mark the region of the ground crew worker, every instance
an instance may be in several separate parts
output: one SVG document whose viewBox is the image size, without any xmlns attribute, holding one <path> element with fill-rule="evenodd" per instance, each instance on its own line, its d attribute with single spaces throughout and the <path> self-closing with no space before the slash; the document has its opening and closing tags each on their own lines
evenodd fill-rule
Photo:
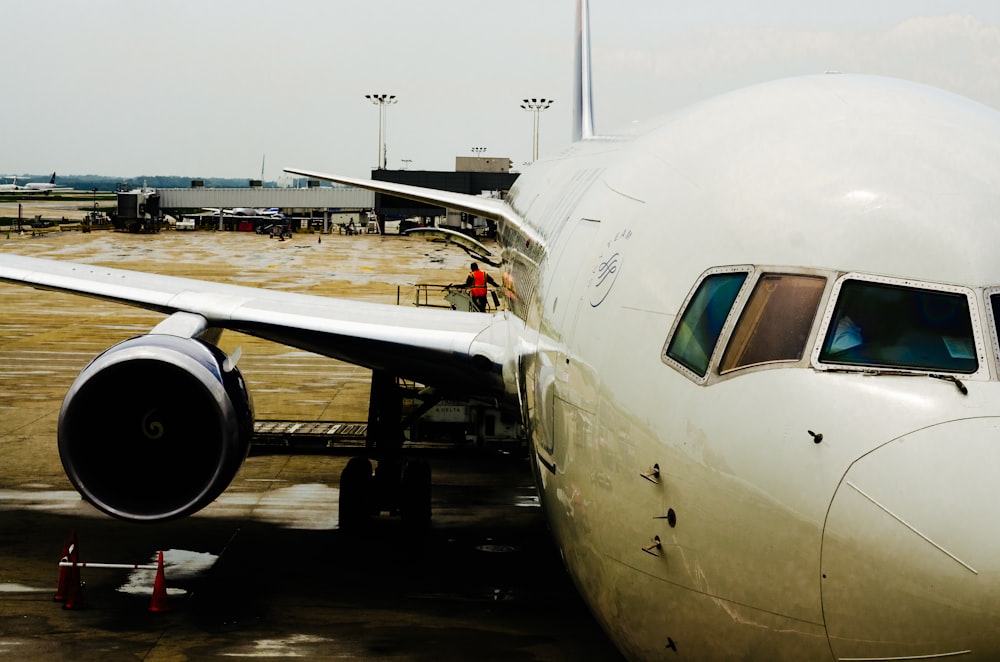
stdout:
<svg viewBox="0 0 1000 662">
<path fill-rule="evenodd" d="M 497 283 L 487 274 L 479 269 L 477 263 L 473 262 L 470 267 L 471 271 L 467 278 L 465 285 L 469 290 L 470 296 L 476 308 L 481 312 L 485 312 L 487 304 L 487 284 L 491 284 L 497 287 Z"/>
</svg>

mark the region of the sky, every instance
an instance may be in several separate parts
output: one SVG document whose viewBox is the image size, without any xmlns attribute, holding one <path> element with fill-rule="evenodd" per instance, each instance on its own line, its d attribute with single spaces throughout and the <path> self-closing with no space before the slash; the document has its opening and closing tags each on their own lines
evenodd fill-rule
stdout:
<svg viewBox="0 0 1000 662">
<path fill-rule="evenodd" d="M 57 172 L 125 177 L 148 175 L 259 178 L 275 180 L 287 166 L 366 177 L 378 161 L 379 110 L 365 94 L 394 94 L 399 102 L 386 108 L 386 154 L 388 169 L 453 170 L 456 156 L 474 156 L 473 148 L 485 148 L 484 156 L 510 158 L 520 170 L 531 160 L 533 116 L 519 107 L 525 96 L 555 100 L 540 116 L 539 153 L 544 157 L 564 149 L 571 141 L 574 0 L 168 0 L 154 3 L 129 0 L 49 0 L 44 3 L 0 0 L 0 59 L 6 71 L 0 105 L 0 174 Z M 734 89 L 779 78 L 830 71 L 887 75 L 938 86 L 1000 109 L 1000 4 L 994 0 L 761 0 L 751 3 L 741 0 L 591 0 L 595 129 L 605 135 L 632 121 L 668 112 Z"/>
</svg>

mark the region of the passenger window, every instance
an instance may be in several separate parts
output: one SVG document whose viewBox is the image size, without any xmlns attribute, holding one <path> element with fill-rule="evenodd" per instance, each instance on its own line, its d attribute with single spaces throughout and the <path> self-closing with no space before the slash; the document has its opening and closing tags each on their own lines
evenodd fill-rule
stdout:
<svg viewBox="0 0 1000 662">
<path fill-rule="evenodd" d="M 759 279 L 734 330 L 720 366 L 720 374 L 747 366 L 780 361 L 796 361 L 801 359 L 826 282 L 825 278 L 816 276 L 773 274 L 766 274 Z"/>
<path fill-rule="evenodd" d="M 956 373 L 972 373 L 979 369 L 967 295 L 963 294 L 857 280 L 848 280 L 843 283 L 819 357 L 820 362 L 837 364 L 905 369 L 938 370 Z"/>
<path fill-rule="evenodd" d="M 748 274 L 744 272 L 711 274 L 703 280 L 683 313 L 666 351 L 666 355 L 700 376 L 705 376 L 708 364 L 727 317 Z"/>
</svg>

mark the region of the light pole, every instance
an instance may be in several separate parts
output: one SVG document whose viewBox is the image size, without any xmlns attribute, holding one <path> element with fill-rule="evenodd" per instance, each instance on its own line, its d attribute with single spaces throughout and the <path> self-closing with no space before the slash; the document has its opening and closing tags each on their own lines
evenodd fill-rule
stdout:
<svg viewBox="0 0 1000 662">
<path fill-rule="evenodd" d="M 379 106 L 378 153 L 377 164 L 377 168 L 381 170 L 385 170 L 386 160 L 386 149 L 383 137 L 385 132 L 386 122 L 386 115 L 385 106 L 394 104 L 398 102 L 395 95 L 383 94 L 366 94 L 364 98 Z"/>
<path fill-rule="evenodd" d="M 486 149 L 485 147 L 472 147 L 471 150 L 477 157 L 480 157 L 485 153 Z"/>
<path fill-rule="evenodd" d="M 533 145 L 532 162 L 538 159 L 539 112 L 548 109 L 554 101 L 550 99 L 540 98 L 523 99 L 523 101 L 520 108 L 533 112 L 534 116 Z"/>
</svg>

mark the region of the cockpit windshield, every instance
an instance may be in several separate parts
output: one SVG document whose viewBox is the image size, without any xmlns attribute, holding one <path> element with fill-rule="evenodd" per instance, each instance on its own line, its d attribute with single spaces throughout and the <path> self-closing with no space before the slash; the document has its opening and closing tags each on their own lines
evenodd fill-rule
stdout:
<svg viewBox="0 0 1000 662">
<path fill-rule="evenodd" d="M 978 370 L 975 340 L 967 296 L 961 293 L 941 291 L 854 279 L 843 282 L 819 357 L 822 363 L 910 370 L 924 370 L 968 374 Z"/>
</svg>

